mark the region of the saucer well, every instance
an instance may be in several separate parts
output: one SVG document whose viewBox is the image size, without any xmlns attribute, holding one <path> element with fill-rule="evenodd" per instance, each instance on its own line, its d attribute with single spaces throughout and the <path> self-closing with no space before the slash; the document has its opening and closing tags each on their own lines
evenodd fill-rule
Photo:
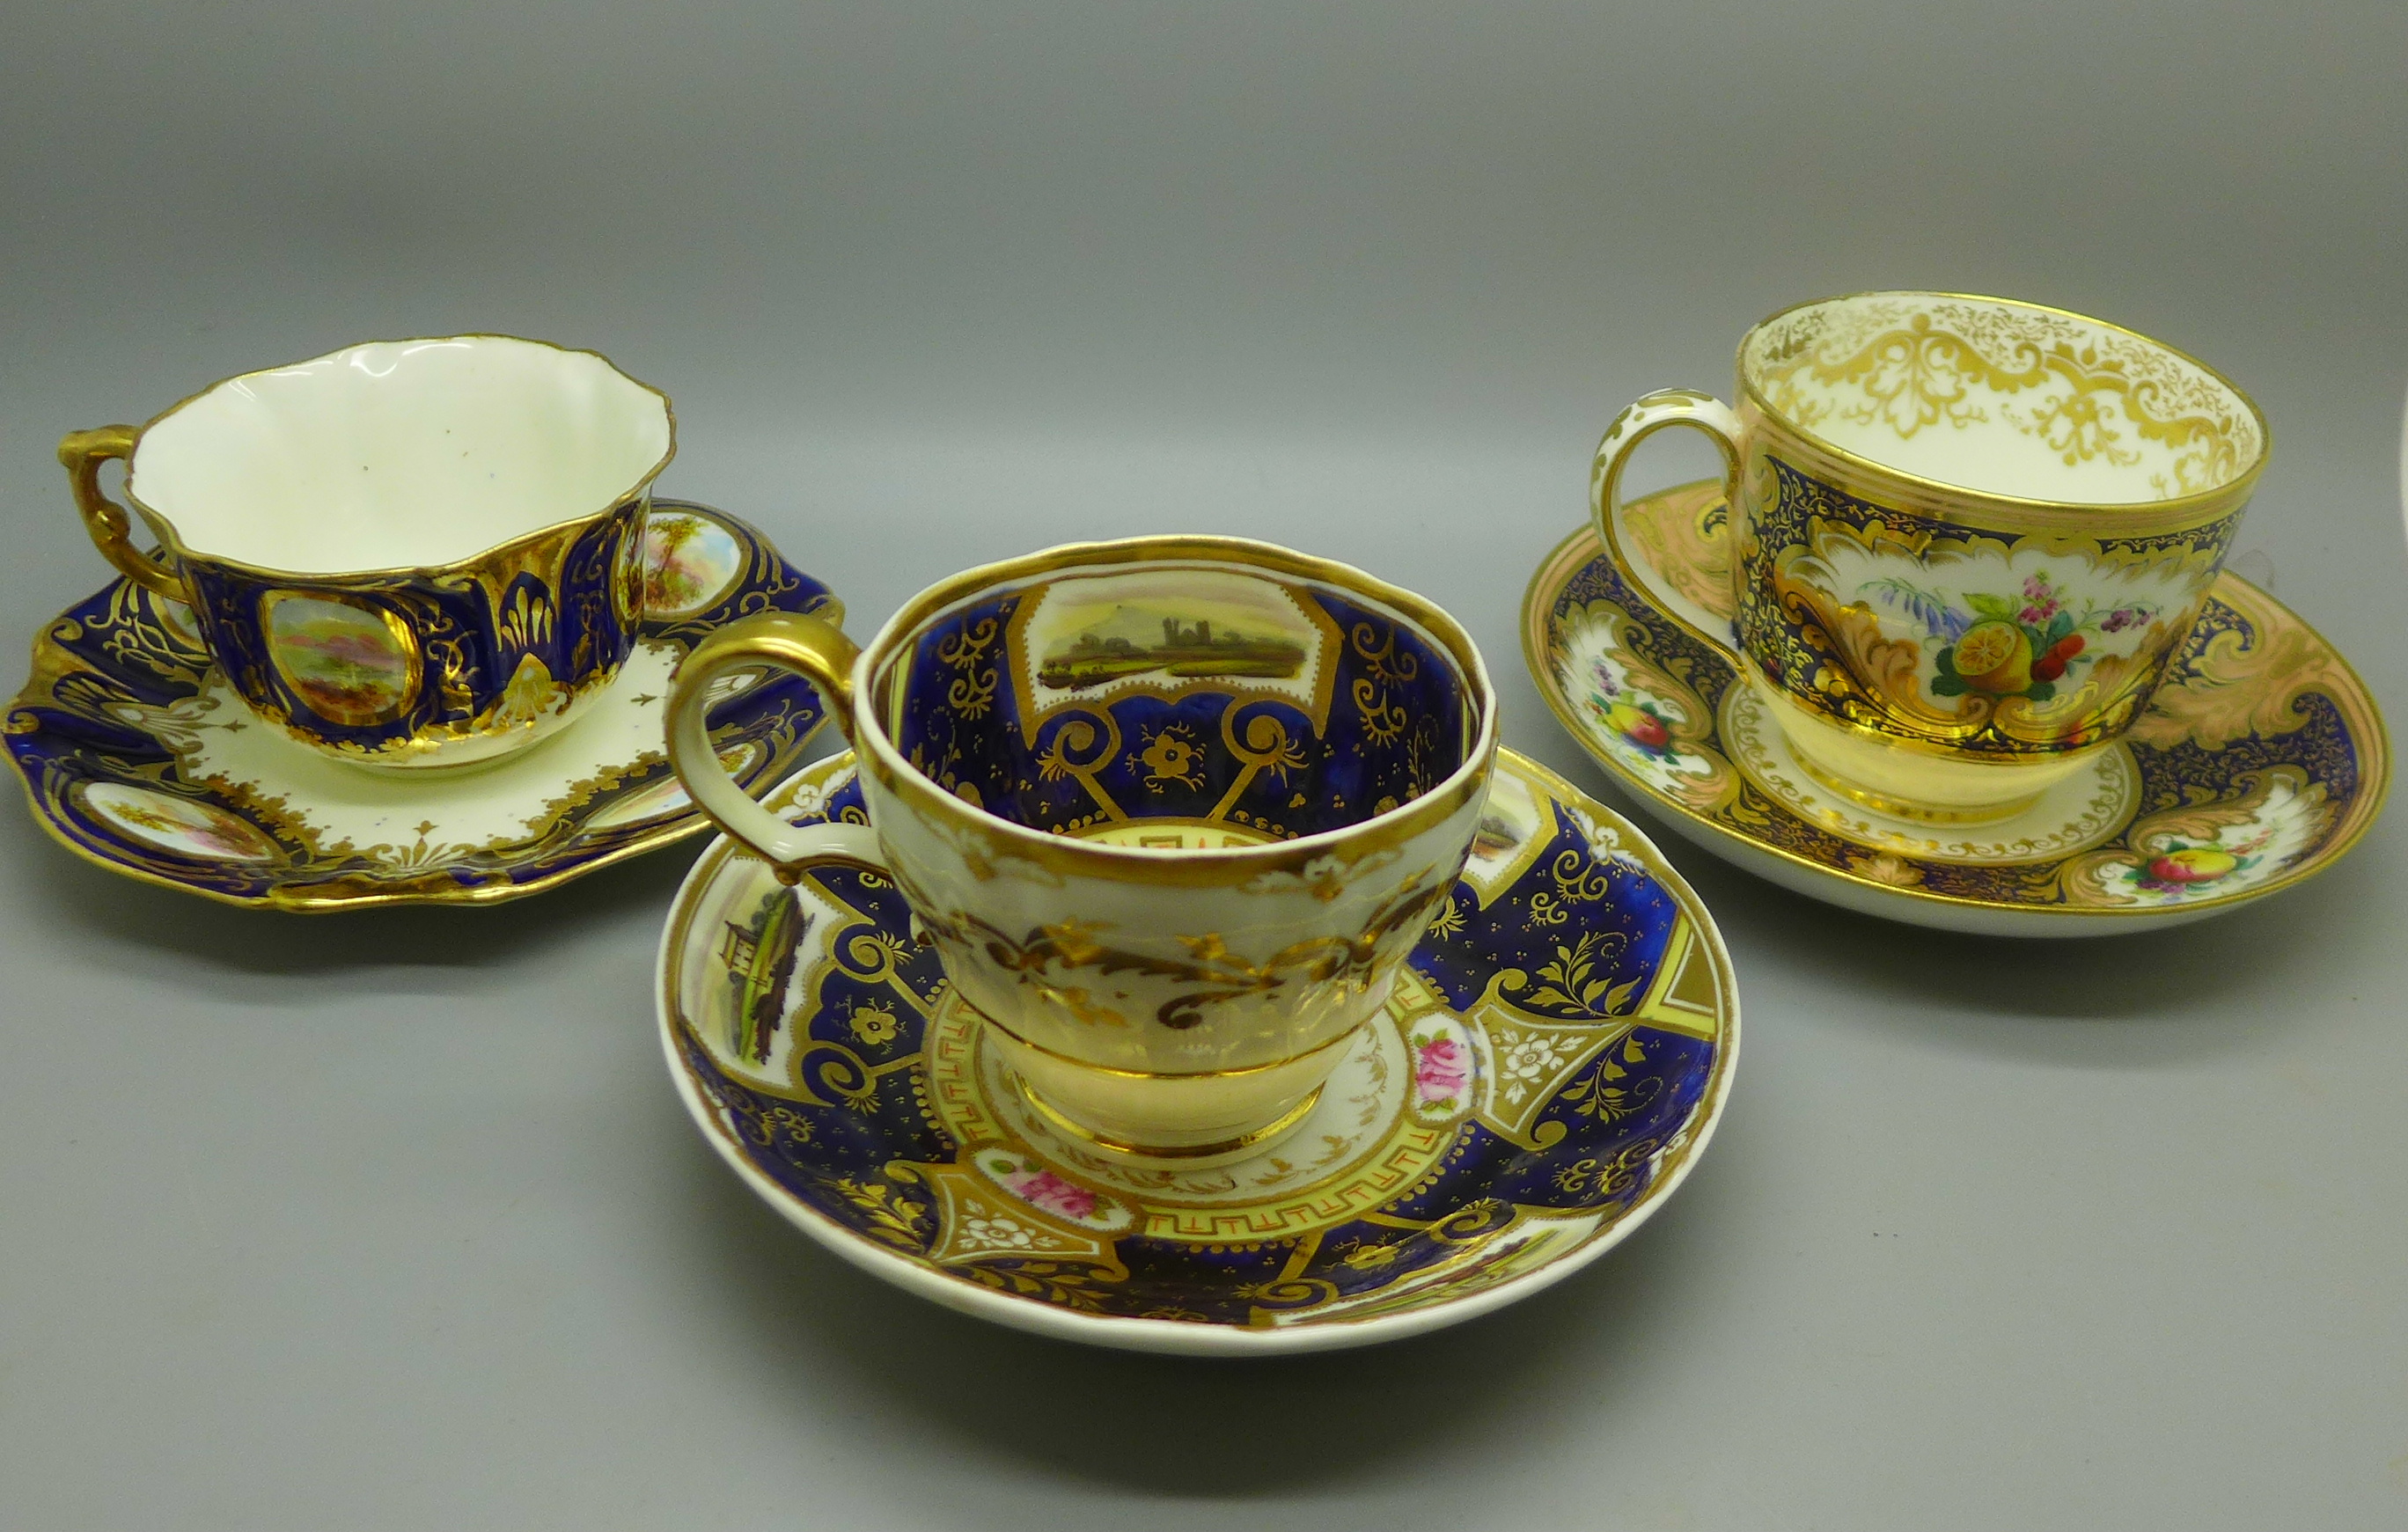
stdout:
<svg viewBox="0 0 2408 1532">
<path fill-rule="evenodd" d="M 1975 826 L 1938 826 L 1872 811 L 1821 784 L 1796 758 L 1758 694 L 1699 633 L 1729 631 L 1727 523 L 1721 485 L 1710 480 L 1627 502 L 1619 527 L 1639 568 L 1619 567 L 1586 527 L 1556 547 L 1533 578 L 1523 606 L 1524 653 L 1539 689 L 1566 728 L 1643 806 L 1672 829 L 1734 864 L 1801 894 L 1870 914 L 1945 929 L 2021 937 L 2101 935 L 2194 921 L 2298 883 L 2338 860 L 2374 821 L 2387 787 L 2391 752 L 2374 699 L 2344 660 L 2305 623 L 2267 594 L 2227 571 L 2141 719 L 2119 745 L 2012 820 Z"/>
<path fill-rule="evenodd" d="M 1026 1105 L 886 879 L 828 865 L 790 888 L 722 838 L 698 861 L 671 907 L 657 977 L 663 1047 L 679 1092 L 705 1136 L 746 1184 L 820 1243 L 884 1281 L 957 1310 L 1028 1331 L 1136 1351 L 1251 1354 L 1350 1347 L 1433 1329 L 1493 1310 L 1570 1275 L 1630 1233 L 1675 1189 L 1707 1142 L 1729 1087 L 1739 1044 L 1736 988 L 1718 930 L 1694 895 L 1635 827 L 1532 762 L 1504 751 L 1471 860 L 1380 1018 L 1356 1034 L 1303 1129 L 1251 1159 L 1198 1171 L 1105 1160 L 1054 1131 Z M 792 823 L 863 818 L 851 753 L 814 763 L 767 801 Z"/>
<path fill-rule="evenodd" d="M 655 497 L 646 530 L 647 614 L 635 650 L 603 696 L 558 733 L 485 767 L 418 776 L 372 771 L 331 760 L 256 723 L 201 646 L 188 609 L 121 579 L 53 621 L 36 641 L 32 676 L 8 710 L 5 737 L 37 821 L 79 856 L 125 875 L 238 905 L 315 912 L 412 902 L 488 903 L 528 895 L 703 829 L 665 756 L 662 703 L 674 665 L 703 635 L 736 617 L 772 608 L 842 618 L 827 587 L 793 567 L 751 526 L 710 508 Z M 806 682 L 766 671 L 737 678 L 713 716 L 713 738 L 740 780 L 775 780 L 790 769 L 824 714 Z"/>
</svg>

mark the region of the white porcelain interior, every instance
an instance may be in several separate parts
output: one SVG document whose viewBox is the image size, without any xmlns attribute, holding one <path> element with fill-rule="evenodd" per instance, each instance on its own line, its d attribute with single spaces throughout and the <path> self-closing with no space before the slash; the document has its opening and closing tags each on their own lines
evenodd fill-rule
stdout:
<svg viewBox="0 0 2408 1532">
<path fill-rule="evenodd" d="M 595 354 L 501 336 L 375 342 L 229 379 L 179 407 L 143 431 L 130 465 L 129 495 L 171 525 L 187 550 L 265 568 L 316 574 L 452 565 L 539 529 L 601 512 L 644 483 L 670 456 L 674 433 L 667 400 Z"/>
<path fill-rule="evenodd" d="M 2103 322 L 2049 308 L 2003 300 L 1920 293 L 1875 293 L 1819 301 L 1784 311 L 1750 331 L 1740 350 L 1740 375 L 1759 397 L 1807 434 L 1876 464 L 1934 482 L 2000 496 L 2102 506 L 2152 503 L 2211 491 L 2242 478 L 2262 459 L 2267 438 L 2249 401 L 2213 370 L 2168 348 Z"/>
</svg>

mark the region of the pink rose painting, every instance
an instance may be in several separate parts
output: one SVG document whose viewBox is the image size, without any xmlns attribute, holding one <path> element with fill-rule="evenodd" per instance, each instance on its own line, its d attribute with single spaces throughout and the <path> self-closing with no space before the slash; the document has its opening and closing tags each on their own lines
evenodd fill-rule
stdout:
<svg viewBox="0 0 2408 1532">
<path fill-rule="evenodd" d="M 1467 1052 L 1455 1038 L 1447 1035 L 1426 1039 L 1418 1036 L 1412 1039 L 1416 1048 L 1414 1081 L 1417 1093 L 1425 1103 L 1450 1104 L 1466 1089 L 1469 1075 L 1469 1059 Z"/>
<path fill-rule="evenodd" d="M 1010 1184 L 1014 1193 L 1038 1208 L 1078 1221 L 1087 1220 L 1095 1215 L 1097 1204 L 1096 1196 L 1086 1189 L 1065 1180 L 1049 1170 L 1039 1169 L 1013 1179 Z"/>
</svg>

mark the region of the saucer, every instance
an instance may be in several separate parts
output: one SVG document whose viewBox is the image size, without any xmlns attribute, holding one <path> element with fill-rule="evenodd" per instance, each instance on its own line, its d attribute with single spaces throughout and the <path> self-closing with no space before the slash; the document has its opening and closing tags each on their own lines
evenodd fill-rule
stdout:
<svg viewBox="0 0 2408 1532">
<path fill-rule="evenodd" d="M 662 704 L 674 666 L 703 635 L 736 617 L 772 608 L 842 617 L 826 587 L 788 565 L 756 530 L 709 507 L 655 498 L 647 527 L 647 614 L 636 648 L 604 694 L 558 733 L 484 767 L 417 777 L 376 772 L 330 760 L 255 722 L 200 644 L 188 609 L 121 579 L 52 622 L 36 642 L 31 678 L 7 712 L 7 744 L 38 821 L 79 856 L 125 875 L 238 905 L 317 911 L 409 902 L 489 903 L 532 894 L 704 828 L 666 760 Z M 764 670 L 737 677 L 713 718 L 713 735 L 730 769 L 745 781 L 773 780 L 791 769 L 824 714 L 807 683 Z"/>
<path fill-rule="evenodd" d="M 1672 829 L 1734 864 L 1801 894 L 1870 914 L 1945 929 L 2022 937 L 2097 935 L 2187 923 L 2292 886 L 2334 863 L 2374 821 L 2387 786 L 2390 750 L 2373 697 L 2342 657 L 2296 614 L 2232 573 L 2224 573 L 2145 712 L 2121 743 L 2011 820 L 1975 826 L 1936 825 L 1873 811 L 1823 785 L 1792 753 L 1762 698 L 1698 633 L 1729 631 L 1726 506 L 1718 481 L 1668 490 L 1625 505 L 1626 545 L 1641 567 L 1620 569 L 1586 528 L 1559 544 L 1533 578 L 1522 609 L 1525 655 L 1538 687 L 1565 726 L 1636 799 Z"/>
<path fill-rule="evenodd" d="M 1635 827 L 1532 762 L 1504 751 L 1470 862 L 1380 1017 L 1356 1034 L 1302 1129 L 1252 1158 L 1202 1170 L 1108 1161 L 1048 1127 L 1006 1072 L 885 879 L 827 865 L 785 889 L 765 865 L 714 842 L 679 890 L 663 940 L 658 982 L 663 1047 L 683 1101 L 709 1140 L 749 1186 L 820 1243 L 884 1281 L 957 1310 L 1037 1333 L 1132 1350 L 1248 1355 L 1354 1346 L 1433 1329 L 1491 1310 L 1570 1275 L 1630 1233 L 1675 1189 L 1709 1139 L 1729 1085 L 1739 1046 L 1737 993 L 1719 933 L 1696 896 Z M 767 801 L 793 823 L 863 817 L 851 753 L 814 763 Z"/>
</svg>

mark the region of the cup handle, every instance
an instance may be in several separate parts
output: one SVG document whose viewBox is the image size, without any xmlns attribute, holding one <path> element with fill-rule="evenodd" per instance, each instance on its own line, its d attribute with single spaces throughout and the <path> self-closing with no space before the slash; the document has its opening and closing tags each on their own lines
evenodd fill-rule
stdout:
<svg viewBox="0 0 2408 1532">
<path fill-rule="evenodd" d="M 1621 518 L 1620 481 L 1629 455 L 1648 436 L 1676 425 L 1698 430 L 1716 445 L 1724 460 L 1726 498 L 1733 512 L 1731 523 L 1735 534 L 1742 459 L 1741 423 L 1733 409 L 1711 395 L 1687 389 L 1670 389 L 1643 394 L 1612 421 L 1600 442 L 1593 464 L 1591 510 L 1596 534 L 1620 569 L 1637 580 L 1664 610 L 1715 649 L 1736 659 L 1738 651 L 1727 623 L 1702 626 L 1680 614 L 1696 604 L 1670 589 L 1624 546 L 1619 530 Z M 1734 555 L 1731 575 L 1737 580 L 1738 561 Z"/>
<path fill-rule="evenodd" d="M 808 866 L 835 863 L 883 873 L 885 862 L 873 830 L 866 825 L 832 823 L 797 826 L 783 822 L 748 795 L 722 768 L 707 731 L 710 681 L 738 666 L 766 664 L 801 676 L 815 686 L 849 741 L 854 738 L 853 670 L 860 650 L 838 627 L 817 617 L 774 610 L 741 620 L 706 637 L 681 662 L 671 680 L 667 701 L 667 745 L 671 764 L 695 802 L 733 839 L 770 865 L 782 883 L 794 884 Z"/>
<path fill-rule="evenodd" d="M 68 474 L 75 501 L 90 537 L 106 558 L 125 576 L 156 595 L 192 605 L 193 598 L 187 583 L 178 572 L 138 550 L 131 540 L 132 522 L 128 512 L 100 492 L 98 477 L 102 464 L 111 459 L 130 459 L 138 437 L 137 428 L 120 424 L 70 433 L 62 439 L 57 456 Z"/>
</svg>

